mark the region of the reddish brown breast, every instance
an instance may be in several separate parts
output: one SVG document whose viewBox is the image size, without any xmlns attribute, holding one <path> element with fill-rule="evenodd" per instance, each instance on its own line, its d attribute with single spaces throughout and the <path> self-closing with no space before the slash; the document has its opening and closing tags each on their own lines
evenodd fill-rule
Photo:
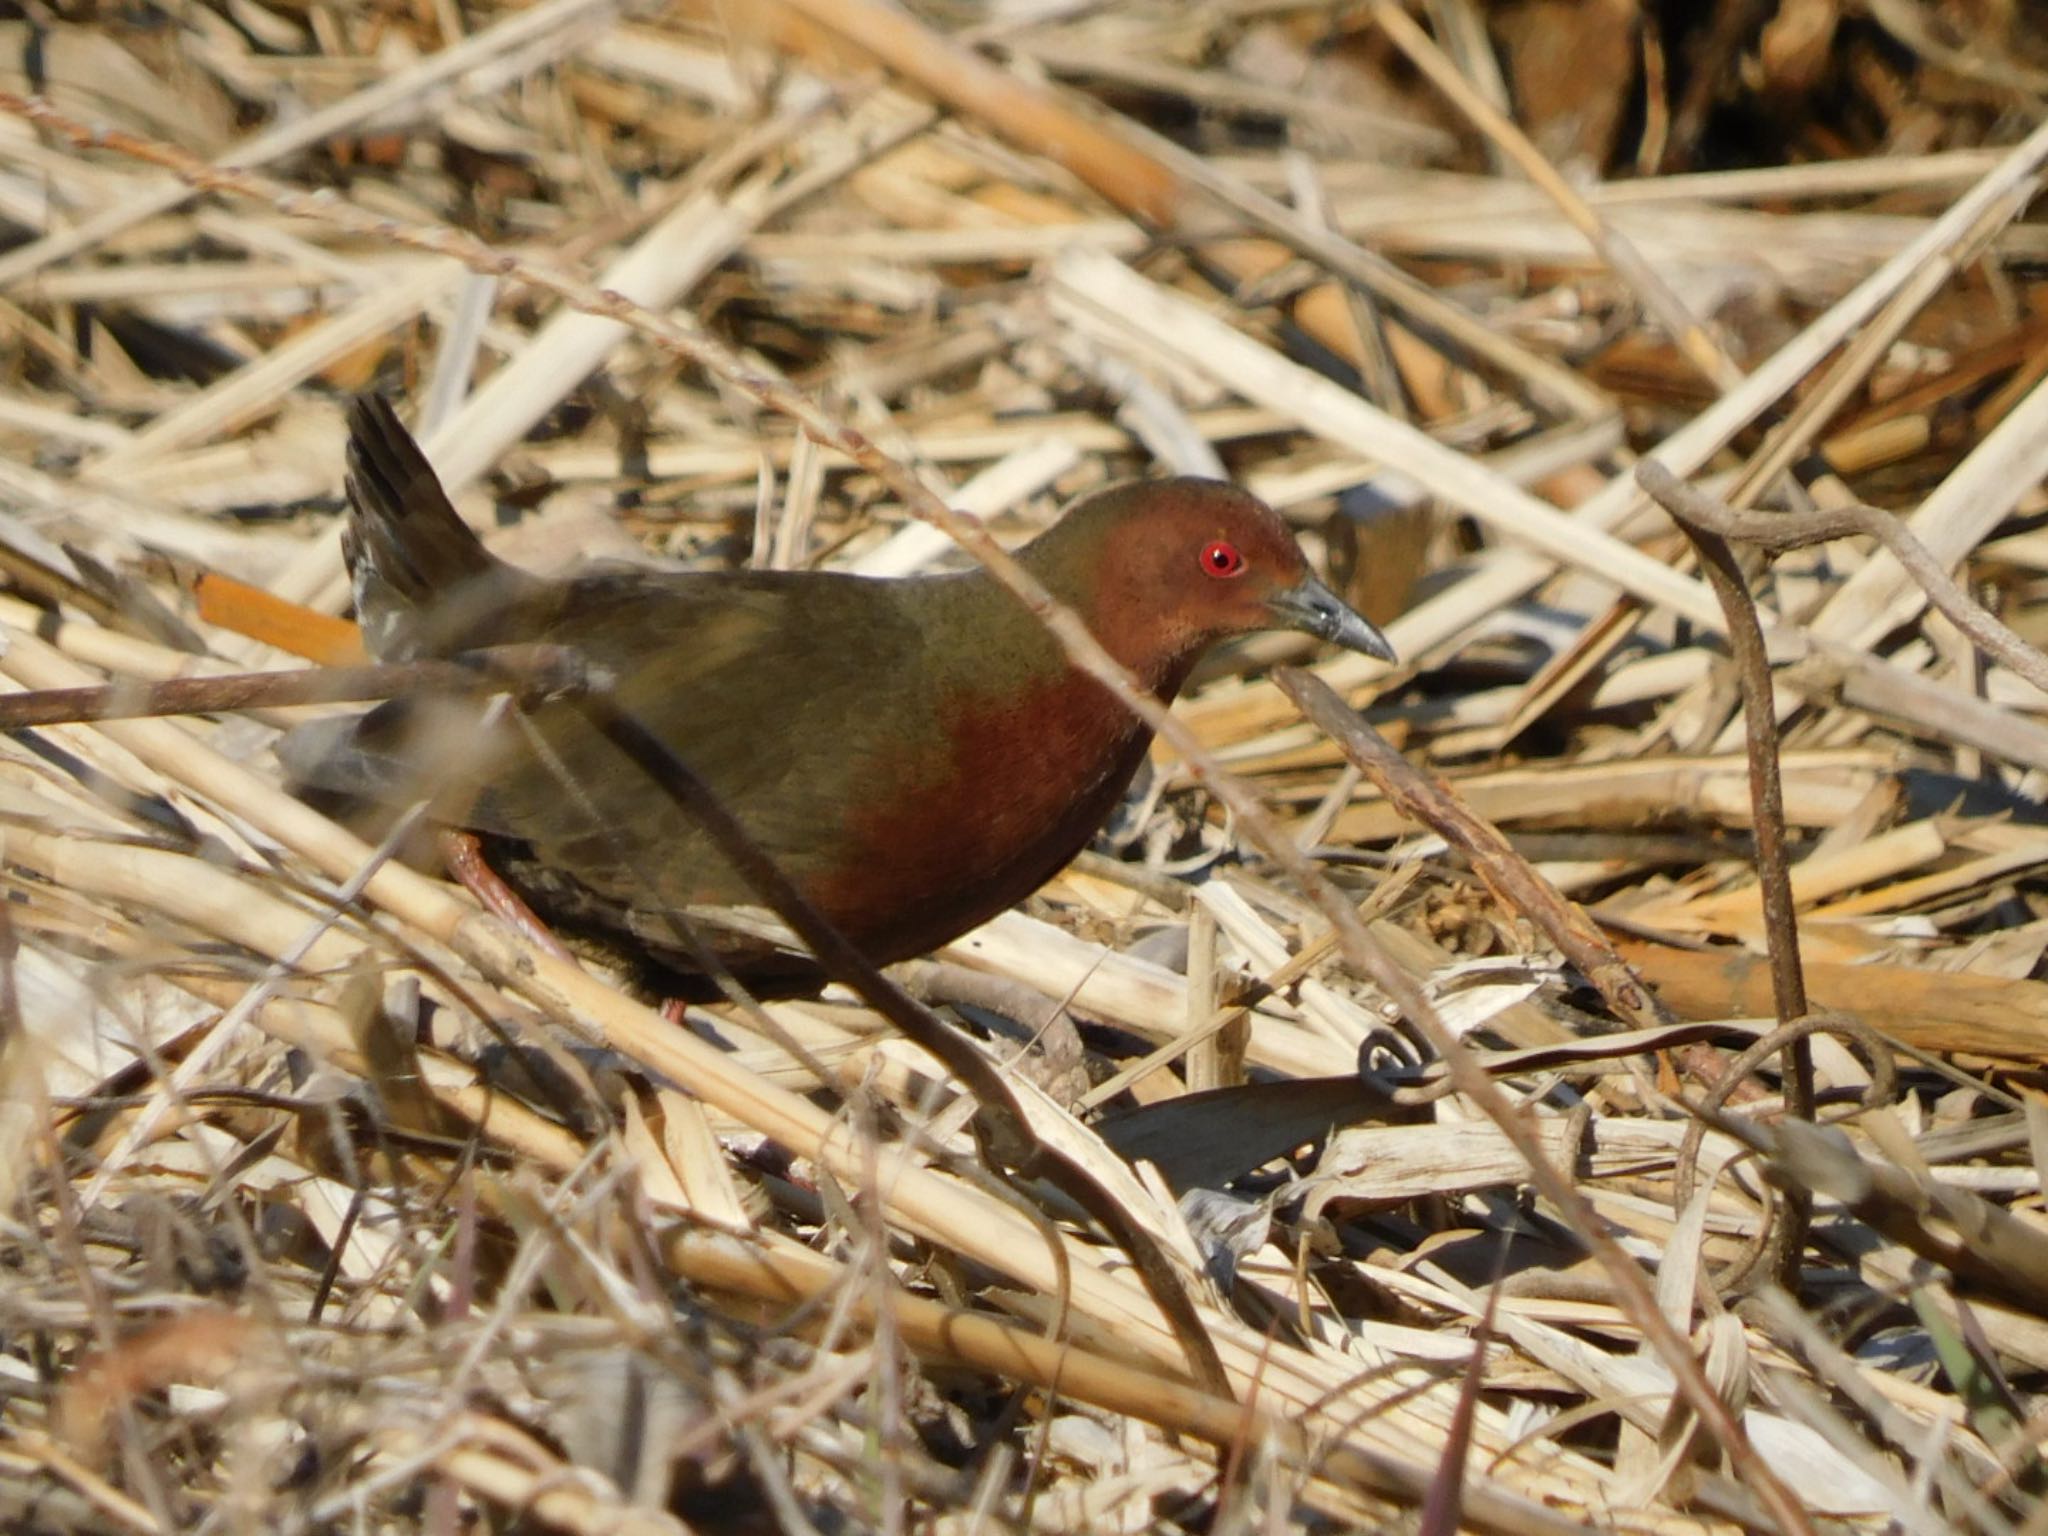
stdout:
<svg viewBox="0 0 2048 1536">
<path fill-rule="evenodd" d="M 944 711 L 943 746 L 903 765 L 901 784 L 878 785 L 868 811 L 851 819 L 847 842 L 858 854 L 838 872 L 814 882 L 810 893 L 829 916 L 882 962 L 922 952 L 1021 900 L 1080 851 L 1115 806 L 1146 749 L 1150 733 L 1101 686 L 1064 667 L 1051 677 L 1001 696 L 983 692 L 952 698 Z"/>
</svg>

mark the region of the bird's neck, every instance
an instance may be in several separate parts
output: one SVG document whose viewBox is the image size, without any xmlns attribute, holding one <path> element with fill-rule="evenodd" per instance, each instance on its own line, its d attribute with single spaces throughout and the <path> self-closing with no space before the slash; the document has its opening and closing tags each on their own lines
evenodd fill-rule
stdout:
<svg viewBox="0 0 2048 1536">
<path fill-rule="evenodd" d="M 931 591 L 941 604 L 921 625 L 926 633 L 970 638 L 944 655 L 927 658 L 938 695 L 951 696 L 955 712 L 994 723 L 1026 758 L 1086 765 L 1093 771 L 1142 754 L 1151 732 L 1110 690 L 1074 664 L 1059 637 L 990 574 L 977 569 Z M 1171 702 L 1199 655 L 1199 647 L 1163 647 L 1155 636 L 1141 632 L 1113 605 L 1098 604 L 1088 587 L 1047 580 L 1052 596 L 1079 616 L 1112 657 L 1162 702 Z"/>
<path fill-rule="evenodd" d="M 1079 556 L 1047 538 L 1021 551 L 1019 560 L 1059 605 L 1077 616 L 1103 648 L 1149 692 L 1166 704 L 1172 702 L 1204 650 L 1203 639 L 1174 624 L 1172 612 L 1132 591 L 1119 578 L 1123 568 L 1114 548 L 1094 548 Z M 1076 670 L 1061 641 L 1017 600 L 1001 591 L 1009 623 L 1019 633 L 1018 651 L 1034 653 L 1044 669 Z M 984 572 L 981 577 L 995 587 L 995 578 Z"/>
</svg>

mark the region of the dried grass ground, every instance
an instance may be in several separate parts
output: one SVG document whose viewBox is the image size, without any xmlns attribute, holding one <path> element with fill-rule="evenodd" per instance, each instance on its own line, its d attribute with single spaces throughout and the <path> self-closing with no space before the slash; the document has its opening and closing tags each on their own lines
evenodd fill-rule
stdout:
<svg viewBox="0 0 2048 1536">
<path fill-rule="evenodd" d="M 265 669 L 352 655 L 335 531 L 345 394 L 374 384 L 405 397 L 444 476 L 507 557 L 544 569 L 596 555 L 903 572 L 965 557 L 914 513 L 966 507 L 1013 545 L 1089 485 L 1157 467 L 1228 474 L 1280 506 L 1402 654 L 1398 670 L 1261 641 L 1211 669 L 1106 841 L 1027 905 L 905 973 L 1005 1074 L 1009 1103 L 1173 1257 L 1230 1387 L 1206 1393 L 1119 1247 L 1048 1184 L 989 1177 L 957 1085 L 850 995 L 666 1021 L 598 979 L 538 956 L 439 881 L 386 861 L 283 795 L 269 747 L 287 709 L 40 727 L 0 741 L 0 1524 L 10 1531 L 1454 1528 L 2039 1530 L 2048 1274 L 2042 1207 L 2048 744 L 2038 683 L 2048 551 L 2048 234 L 2027 215 L 2048 155 L 2048 55 L 2023 6 L 1943 0 L 1430 5 L 1428 33 L 1393 5 L 620 6 L 305 5 L 284 0 L 11 22 L 15 79 L 59 115 L 0 117 L 0 322 L 14 342 L 0 404 L 0 669 L 15 690 Z M 1758 665 L 1730 664 L 1730 609 L 1632 471 L 1643 457 L 1774 525 L 1859 501 L 1894 510 L 1962 592 L 1937 598 L 1867 531 L 1725 563 L 1760 607 Z M 1783 809 L 1758 821 L 1744 732 L 1768 688 Z M 1801 968 L 1768 874 L 1782 841 Z"/>
</svg>

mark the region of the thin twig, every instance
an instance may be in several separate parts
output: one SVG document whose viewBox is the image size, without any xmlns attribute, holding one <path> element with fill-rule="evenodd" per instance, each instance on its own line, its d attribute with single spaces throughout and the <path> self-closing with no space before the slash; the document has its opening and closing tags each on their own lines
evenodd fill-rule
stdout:
<svg viewBox="0 0 2048 1536">
<path fill-rule="evenodd" d="M 1788 860 L 1777 725 L 1771 671 L 1756 605 L 1727 539 L 1710 525 L 1692 520 L 1690 501 L 1680 507 L 1664 497 L 1676 479 L 1652 459 L 1637 467 L 1637 482 L 1667 508 L 1686 534 L 1727 617 L 1727 633 L 1742 691 L 1752 808 L 1755 866 L 1760 892 L 1778 1023 L 1787 1026 L 1808 1015 L 1808 1007 Z M 1773 1230 L 1770 1274 L 1784 1288 L 1794 1291 L 1811 1216 L 1811 1193 L 1801 1188 L 1787 1188 L 1784 1218 Z M 1788 1114 L 1811 1121 L 1814 1110 L 1812 1053 L 1808 1036 L 1798 1033 L 1788 1038 L 1784 1100 Z"/>
<path fill-rule="evenodd" d="M 1708 1124 L 1718 1124 L 1730 1099 L 1763 1063 L 1788 1049 L 1795 1041 L 1820 1033 L 1840 1033 L 1862 1047 L 1870 1063 L 1870 1081 L 1863 1096 L 1863 1109 L 1871 1109 L 1892 1102 L 1896 1095 L 1897 1069 L 1892 1051 L 1881 1035 L 1851 1015 L 1820 1011 L 1779 1027 L 1741 1051 L 1728 1065 L 1723 1077 L 1700 1099 L 1686 1102 L 1693 1117 L 1674 1160 L 1674 1208 L 1683 1209 L 1692 1197 L 1699 1153 Z M 1714 1277 L 1717 1290 L 1741 1286 L 1769 1252 L 1778 1223 L 1768 1221 L 1754 1243 Z"/>
<path fill-rule="evenodd" d="M 327 667 L 169 679 L 156 682 L 126 680 L 100 686 L 32 691 L 0 696 L 0 730 L 104 720 L 231 712 L 248 709 L 376 701 L 426 692 L 511 691 L 528 703 L 576 695 L 604 683 L 572 649 L 547 644 L 519 644 L 464 652 L 445 658 L 349 667 Z"/>
<path fill-rule="evenodd" d="M 1321 679 L 1297 668 L 1280 668 L 1273 673 L 1275 683 L 1398 808 L 1434 829 L 1469 859 L 1485 884 L 1507 905 L 1535 923 L 1623 1019 L 1638 1027 L 1672 1022 L 1674 1017 L 1639 979 L 1585 914 L 1510 845 L 1498 828 L 1471 809 L 1449 784 L 1409 763 Z"/>
<path fill-rule="evenodd" d="M 1768 513 L 1735 510 L 1683 481 L 1652 459 L 1638 466 L 1637 479 L 1675 518 L 1709 530 L 1722 538 L 1781 553 L 1840 538 L 1862 535 L 1876 539 L 1898 560 L 1936 608 L 1981 649 L 2048 694 L 2048 655 L 2033 647 L 1967 594 L 1900 517 L 1865 503 L 1800 512 Z"/>
<path fill-rule="evenodd" d="M 1788 1023 L 1808 1012 L 1797 941 L 1795 904 L 1791 888 L 1769 662 L 1758 612 L 1726 539 L 1714 526 L 1693 519 L 1694 503 L 1665 495 L 1676 480 L 1652 459 L 1638 465 L 1637 481 L 1664 505 L 1695 545 L 1703 568 L 1727 615 L 1730 647 L 1743 689 L 1754 822 L 1755 859 L 1772 968 L 1775 1001 L 1780 1023 Z"/>
<path fill-rule="evenodd" d="M 1701 1107 L 1695 1110 L 1714 1127 L 1766 1157 L 1775 1182 L 1788 1189 L 1819 1190 L 1873 1230 L 1953 1273 L 1964 1284 L 2037 1315 L 2048 1309 L 2048 1239 L 2034 1223 L 1966 1189 L 1918 1177 L 1890 1160 L 1865 1157 L 1839 1129 L 1793 1120 L 1775 1126 Z"/>
</svg>

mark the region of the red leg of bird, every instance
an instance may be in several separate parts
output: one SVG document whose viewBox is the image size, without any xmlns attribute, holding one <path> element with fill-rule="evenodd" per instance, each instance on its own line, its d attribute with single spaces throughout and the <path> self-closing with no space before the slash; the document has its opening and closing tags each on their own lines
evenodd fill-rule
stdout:
<svg viewBox="0 0 2048 1536">
<path fill-rule="evenodd" d="M 523 900 L 485 861 L 477 837 L 465 831 L 446 829 L 439 834 L 439 845 L 445 866 L 456 881 L 472 893 L 485 909 L 513 926 L 547 954 L 576 964 L 576 958 L 538 915 Z"/>
<path fill-rule="evenodd" d="M 545 952 L 576 965 L 581 962 L 508 884 L 489 865 L 483 857 L 478 839 L 471 833 L 446 828 L 439 833 L 440 848 L 447 871 L 489 911 L 515 927 Z M 678 996 L 663 999 L 659 1006 L 663 1018 L 676 1025 L 683 1024 L 687 1002 Z"/>
</svg>

